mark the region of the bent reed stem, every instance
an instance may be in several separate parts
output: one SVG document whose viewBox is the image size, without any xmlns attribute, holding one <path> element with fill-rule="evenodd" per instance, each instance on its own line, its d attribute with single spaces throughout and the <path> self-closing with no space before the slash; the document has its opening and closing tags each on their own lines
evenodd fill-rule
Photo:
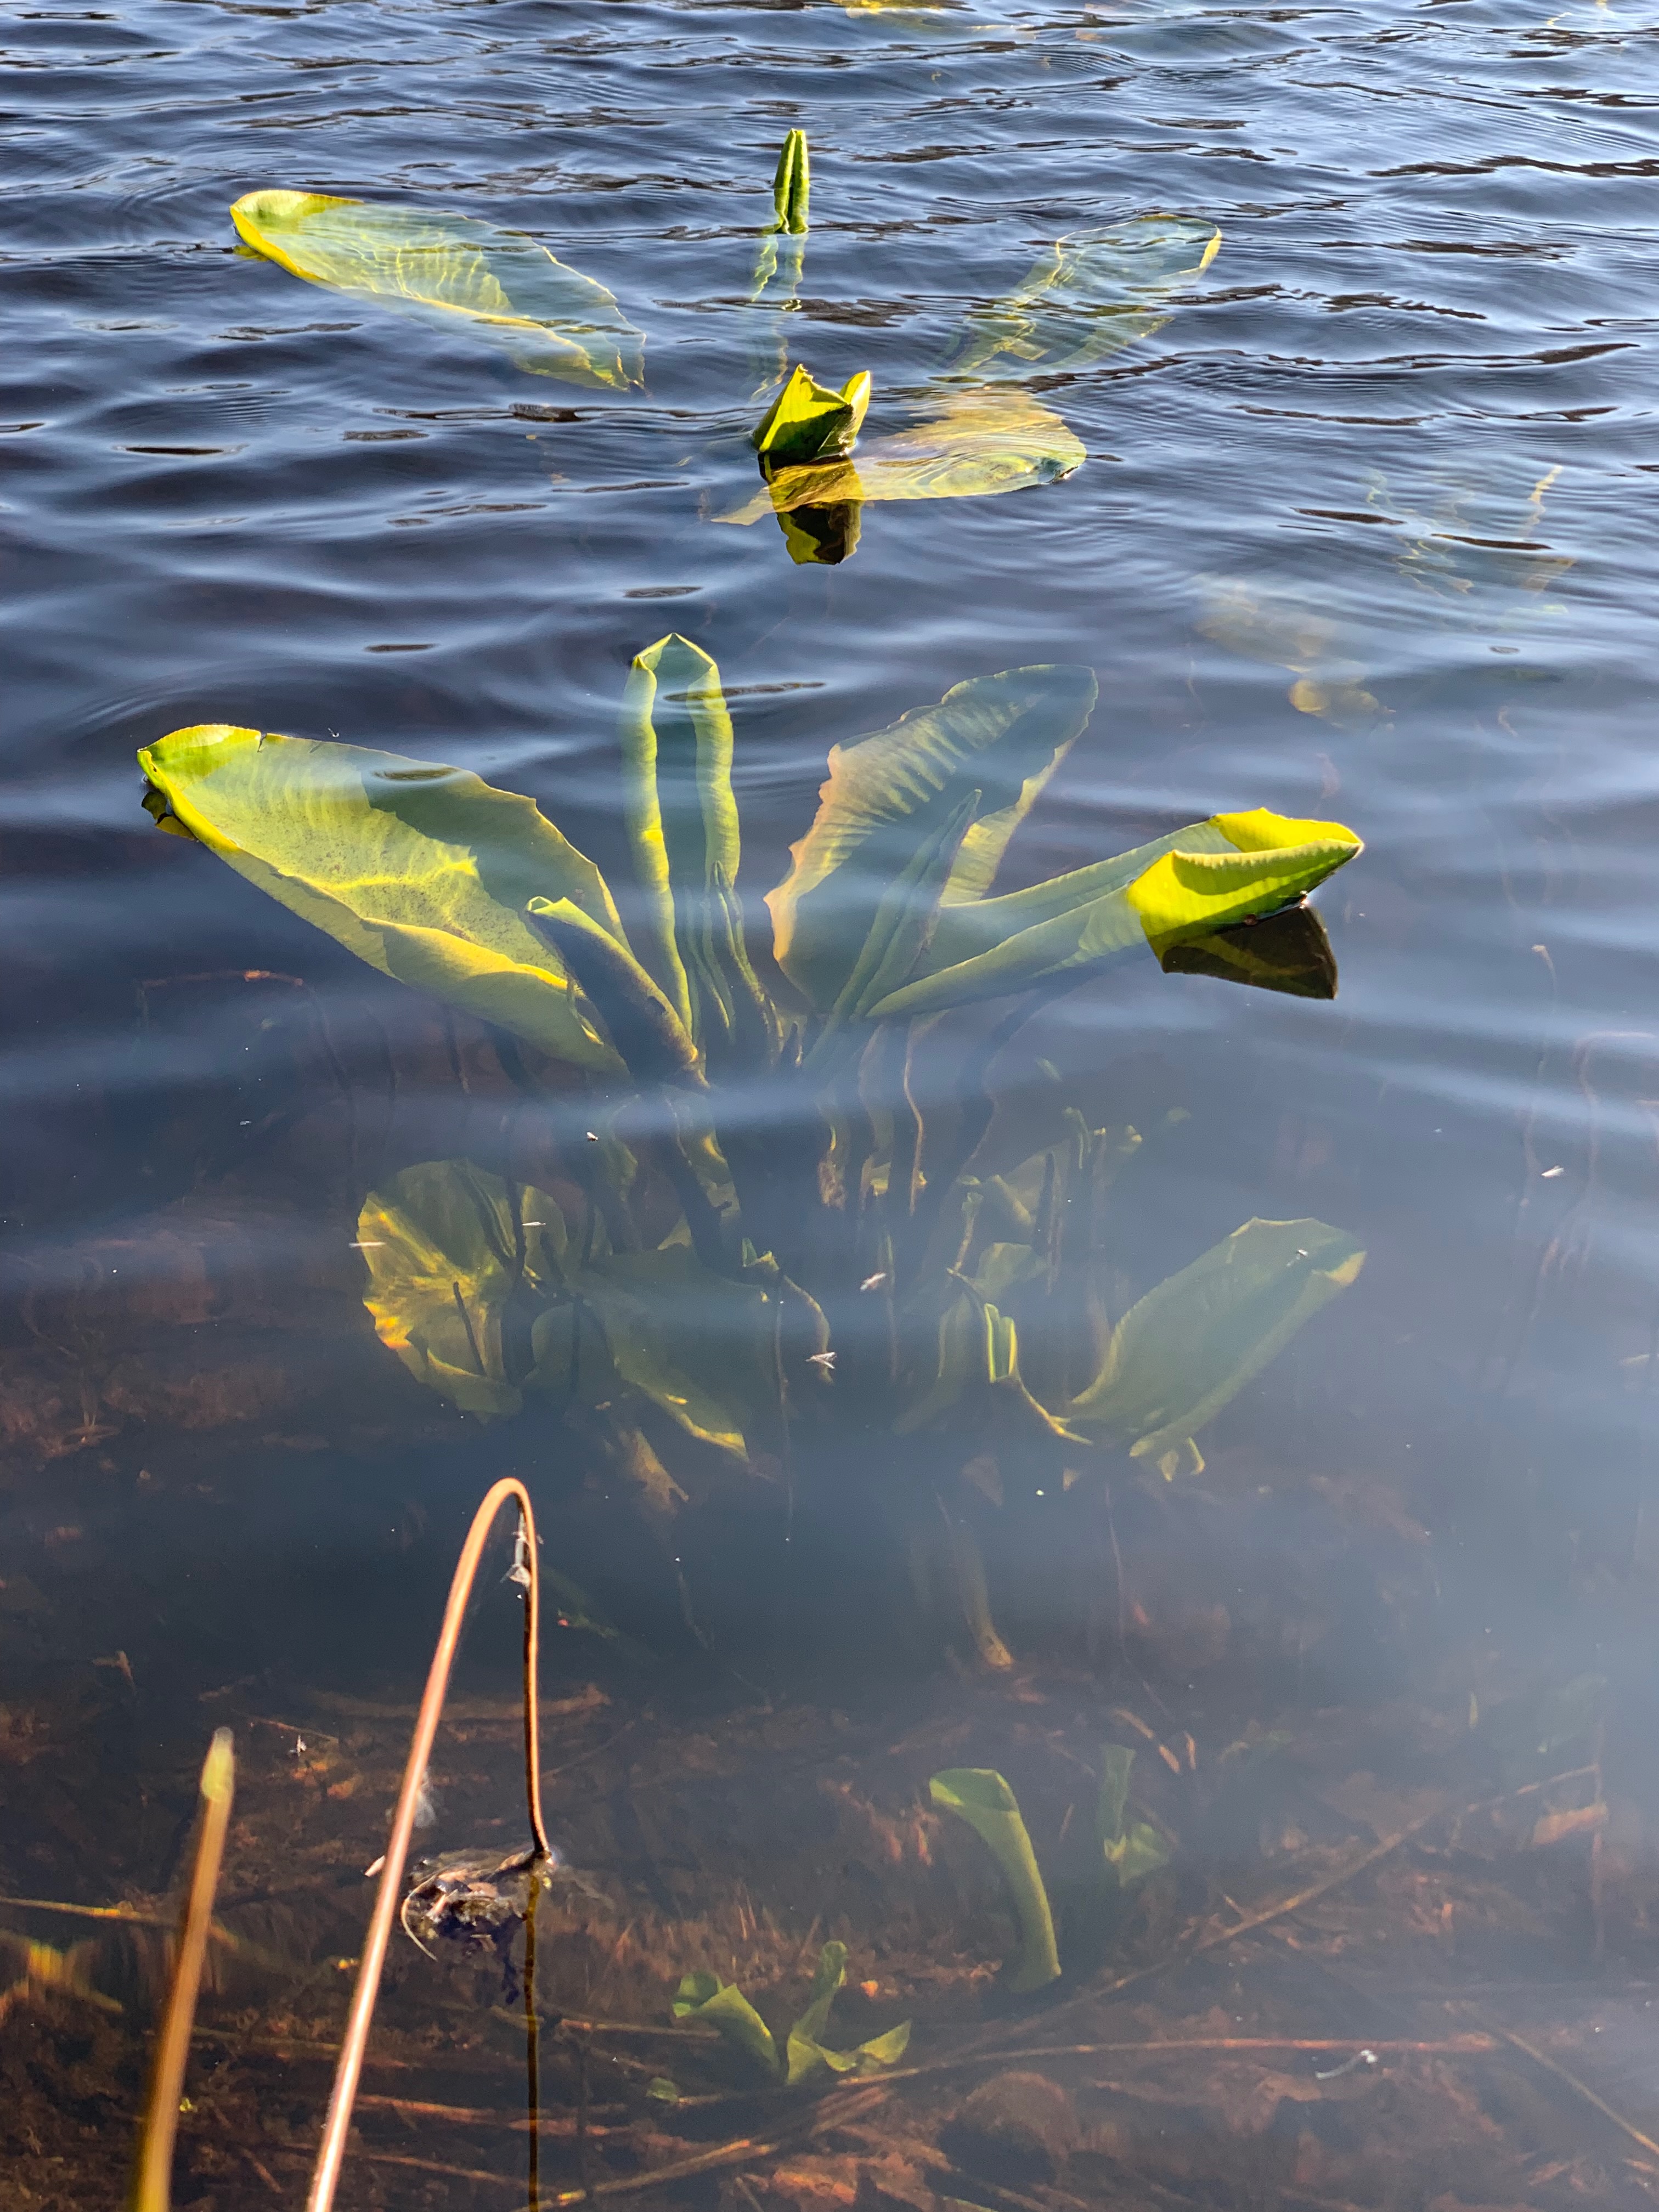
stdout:
<svg viewBox="0 0 1659 2212">
<path fill-rule="evenodd" d="M 202 1815 L 167 2002 L 157 2045 L 129 2200 L 130 2212 L 169 2212 L 172 2160 L 196 2004 L 212 1922 L 212 1911 L 234 1796 L 234 1768 L 232 1730 L 224 1727 L 215 1732 L 200 1774 Z"/>
<path fill-rule="evenodd" d="M 441 1713 L 467 1605 L 486 1540 L 501 1507 L 510 1498 L 517 1502 L 526 1540 L 514 1565 L 526 1569 L 523 1650 L 526 1789 L 533 1857 L 538 1863 L 551 1855 L 542 1813 L 537 1683 L 539 1616 L 539 1568 L 533 1510 L 527 1491 L 517 1479 L 506 1476 L 490 1487 L 474 1516 L 458 1560 L 412 1736 L 374 1908 L 356 1984 L 307 2204 L 307 2212 L 331 2212 L 414 1825 L 416 1810 Z M 534 1911 L 539 1886 L 533 1868 L 530 1910 Z"/>
</svg>

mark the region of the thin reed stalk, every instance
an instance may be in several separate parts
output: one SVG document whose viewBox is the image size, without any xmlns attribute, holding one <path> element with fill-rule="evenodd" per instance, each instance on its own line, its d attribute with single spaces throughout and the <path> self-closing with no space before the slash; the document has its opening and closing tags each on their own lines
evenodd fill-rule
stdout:
<svg viewBox="0 0 1659 2212">
<path fill-rule="evenodd" d="M 211 1925 L 213 1906 L 233 1802 L 234 1766 L 232 1731 L 227 1728 L 215 1732 L 199 1778 L 202 1810 L 191 1873 L 149 2090 L 129 2200 L 130 2212 L 169 2212 L 172 2161 L 194 2014 Z"/>
<path fill-rule="evenodd" d="M 511 1498 L 518 1504 L 521 1523 L 511 1577 L 524 1590 L 523 1687 L 526 1792 L 532 1844 L 529 1912 L 533 1916 L 538 1899 L 540 1863 L 551 1855 L 542 1813 L 537 1680 L 539 1620 L 539 1570 L 533 1510 L 525 1486 L 510 1476 L 494 1484 L 477 1510 L 460 1553 L 416 1719 L 341 2047 L 327 2115 L 307 2200 L 307 2212 L 331 2212 L 414 1826 L 416 1811 L 438 1727 L 467 1604 L 487 1538 L 500 1508 Z"/>
</svg>

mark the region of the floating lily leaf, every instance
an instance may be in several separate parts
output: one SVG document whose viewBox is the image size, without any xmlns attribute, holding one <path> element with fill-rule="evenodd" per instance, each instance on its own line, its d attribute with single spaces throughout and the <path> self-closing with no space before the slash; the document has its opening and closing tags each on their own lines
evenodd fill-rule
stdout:
<svg viewBox="0 0 1659 2212">
<path fill-rule="evenodd" d="M 1136 1753 L 1127 1747 L 1109 1743 L 1103 1747 L 1102 1778 L 1096 1818 L 1096 1835 L 1106 1877 L 1115 1889 L 1121 1891 L 1169 1863 L 1170 1850 L 1159 1832 L 1149 1823 L 1128 1820 L 1128 1790 Z"/>
<path fill-rule="evenodd" d="M 248 246 L 304 279 L 398 308 L 459 319 L 507 342 L 520 367 L 579 385 L 623 389 L 642 382 L 641 340 L 606 288 L 567 267 L 532 239 L 473 219 L 286 190 L 269 189 L 246 194 L 230 210 L 236 230 Z"/>
<path fill-rule="evenodd" d="M 498 1024 L 561 1060 L 600 1073 L 618 1073 L 618 1059 L 583 1013 L 568 973 L 526 920 L 528 900 L 541 893 L 569 899 L 594 924 L 626 945 L 610 893 L 599 872 L 522 797 L 495 790 L 471 773 L 367 749 L 295 738 L 227 725 L 179 729 L 139 752 L 152 813 L 166 813 L 247 879 L 380 970 Z"/>
<path fill-rule="evenodd" d="M 993 1770 L 948 1770 L 932 1777 L 929 1786 L 933 1802 L 967 1820 L 991 1850 L 1006 1881 L 1019 1931 L 1020 1947 L 1006 1983 L 1016 1995 L 1032 1991 L 1057 1978 L 1060 1971 L 1048 1900 L 1015 1795 L 1003 1777 Z"/>
<path fill-rule="evenodd" d="M 417 1379 L 467 1412 L 486 1415 L 514 1413 L 522 1401 L 503 1333 L 503 1320 L 515 1295 L 528 1297 L 532 1305 L 560 1280 L 565 1225 L 554 1199 L 529 1188 L 513 1195 L 502 1181 L 458 1159 L 424 1163 L 405 1170 L 367 1198 L 360 1213 L 357 1235 L 371 1281 L 364 1299 L 381 1340 Z"/>
<path fill-rule="evenodd" d="M 1112 1333 L 1102 1371 L 1066 1411 L 1067 1420 L 1103 1441 L 1121 1444 L 1157 1463 L 1188 1445 L 1195 1432 L 1228 1402 L 1331 1297 L 1358 1278 L 1365 1251 L 1340 1230 L 1306 1218 L 1285 1223 L 1254 1219 L 1132 1306 Z"/>
<path fill-rule="evenodd" d="M 676 2020 L 691 2020 L 716 2028 L 722 2037 L 769 2079 L 779 2079 L 784 2069 L 771 2031 L 735 1984 L 722 1984 L 717 1975 L 705 1969 L 683 1977 L 672 2008 Z"/>
<path fill-rule="evenodd" d="M 715 662 L 685 638 L 672 633 L 635 657 L 620 721 L 624 812 L 634 869 L 647 908 L 638 935 L 641 957 L 697 1044 L 745 1035 L 763 1052 L 775 1017 L 752 972 L 744 943 L 740 913 L 732 893 L 740 857 L 739 823 L 731 784 L 733 733 Z"/>
<path fill-rule="evenodd" d="M 1287 819 L 1263 809 L 1217 817 L 1122 855 L 1006 896 L 945 908 L 915 979 L 870 1010 L 875 1018 L 919 1018 L 983 998 L 1005 995 L 1147 945 L 1161 957 L 1175 945 L 1294 903 L 1364 848 L 1356 835 L 1340 823 Z"/>
<path fill-rule="evenodd" d="M 1208 222 L 1151 215 L 1118 225 L 1078 233 L 1051 246 L 1014 292 L 992 307 L 970 313 L 963 340 L 948 368 L 951 374 L 1014 377 L 1077 371 L 1160 329 L 1168 316 L 1157 304 L 1196 281 L 1219 249 L 1220 232 Z"/>
<path fill-rule="evenodd" d="M 855 502 L 987 496 L 1052 483 L 1071 475 L 1086 459 L 1086 449 L 1058 415 L 1021 393 L 988 388 L 945 397 L 944 412 L 934 419 L 871 441 L 855 459 L 780 467 L 765 491 L 721 520 L 747 526 L 771 510 L 783 514 L 799 509 Z"/>
<path fill-rule="evenodd" d="M 1287 994 L 1329 1000 L 1337 995 L 1338 979 L 1335 958 L 1323 922 L 1311 908 L 1297 905 L 1259 921 L 1168 946 L 1160 958 L 1165 973 L 1197 974 Z"/>
<path fill-rule="evenodd" d="M 750 441 L 769 471 L 785 470 L 792 465 L 817 463 L 850 453 L 864 420 L 871 396 L 872 379 L 867 373 L 856 374 L 840 391 L 819 385 L 804 366 L 799 364 L 752 434 Z"/>
<path fill-rule="evenodd" d="M 817 816 L 806 836 L 792 848 L 792 869 L 769 896 L 776 956 L 787 975 L 823 1011 L 833 1006 L 857 963 L 888 889 L 973 792 L 981 793 L 975 817 L 965 834 L 946 887 L 939 930 L 954 915 L 949 902 L 977 899 L 994 878 L 1009 839 L 1092 711 L 1097 688 L 1091 669 L 1073 665 L 1040 665 L 971 680 L 953 688 L 936 706 L 913 710 L 889 729 L 832 750 Z"/>
</svg>

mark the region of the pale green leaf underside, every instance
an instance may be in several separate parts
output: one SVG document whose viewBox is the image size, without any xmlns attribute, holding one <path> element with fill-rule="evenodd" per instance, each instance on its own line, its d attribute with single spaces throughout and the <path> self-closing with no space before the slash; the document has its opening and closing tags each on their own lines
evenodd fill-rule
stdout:
<svg viewBox="0 0 1659 2212">
<path fill-rule="evenodd" d="M 1067 1409 L 1066 1419 L 1089 1434 L 1155 1460 L 1188 1440 L 1277 1354 L 1309 1318 L 1358 1276 L 1365 1256 L 1363 1248 L 1344 1232 L 1310 1218 L 1283 1223 L 1253 1219 L 1133 1305 L 1114 1329 L 1101 1375 Z"/>
<path fill-rule="evenodd" d="M 231 726 L 205 725 L 176 731 L 139 752 L 140 767 L 180 823 L 246 878 L 380 971 L 496 1023 L 561 1060 L 601 1073 L 619 1073 L 619 1062 L 584 1013 L 565 970 L 524 917 L 532 896 L 568 898 L 619 940 L 623 931 L 602 876 L 526 798 L 495 790 L 469 772 L 355 746 L 295 738 Z"/>
<path fill-rule="evenodd" d="M 1058 416 L 1017 392 L 989 390 L 944 397 L 942 413 L 927 422 L 871 441 L 853 457 L 840 460 L 781 468 L 763 491 L 721 520 L 748 526 L 769 512 L 787 513 L 807 506 L 993 495 L 1054 482 L 1073 473 L 1086 459 L 1086 448 Z"/>
<path fill-rule="evenodd" d="M 246 244 L 302 278 L 394 307 L 462 319 L 509 343 L 520 367 L 589 386 L 623 388 L 641 382 L 641 336 L 626 320 L 609 289 L 562 264 L 533 240 L 475 219 L 278 189 L 246 194 L 231 210 L 233 222 Z"/>
<path fill-rule="evenodd" d="M 1015 290 L 994 307 L 973 312 L 948 373 L 956 375 L 1013 377 L 1076 371 L 1158 331 L 1168 316 L 1161 305 L 1170 295 L 1195 283 L 1220 246 L 1220 232 L 1208 222 L 1177 217 L 1148 216 L 1065 237 L 1048 248 Z"/>
<path fill-rule="evenodd" d="M 922 845 L 975 790 L 981 794 L 976 818 L 964 838 L 945 894 L 946 900 L 976 897 L 991 882 L 1013 831 L 1092 711 L 1097 690 L 1092 672 L 1082 666 L 1041 665 L 977 678 L 953 687 L 937 705 L 914 710 L 884 731 L 833 749 L 817 816 L 805 837 L 792 848 L 791 873 L 769 895 L 778 960 L 793 981 L 824 1011 L 834 1004 L 859 958 L 882 900 Z"/>
<path fill-rule="evenodd" d="M 1057 1978 L 1060 1971 L 1048 1896 L 1015 1795 L 1003 1777 L 994 1770 L 943 1771 L 931 1778 L 929 1787 L 933 1803 L 962 1817 L 989 1847 L 1005 1876 L 1019 1929 L 1020 1949 L 1007 1982 L 1016 1994 L 1031 1991 Z"/>
</svg>

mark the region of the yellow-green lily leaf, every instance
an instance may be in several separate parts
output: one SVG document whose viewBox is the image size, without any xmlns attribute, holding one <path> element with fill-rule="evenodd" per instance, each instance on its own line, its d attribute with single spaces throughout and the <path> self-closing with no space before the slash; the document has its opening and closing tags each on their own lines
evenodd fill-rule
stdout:
<svg viewBox="0 0 1659 2212">
<path fill-rule="evenodd" d="M 684 637 L 672 633 L 635 657 L 620 720 L 624 815 L 634 869 L 645 908 L 635 934 L 641 959 L 698 1045 L 710 1036 L 759 1035 L 772 1018 L 749 962 L 732 890 L 740 859 L 739 819 L 731 783 L 733 733 L 715 662 Z"/>
<path fill-rule="evenodd" d="M 789 130 L 780 154 L 774 180 L 775 228 L 793 234 L 804 234 L 808 228 L 810 188 L 810 155 L 805 133 L 799 128 Z"/>
<path fill-rule="evenodd" d="M 625 389 L 642 382 L 641 336 L 625 319 L 609 289 L 562 264 L 532 239 L 474 219 L 289 190 L 265 189 L 244 195 L 230 210 L 236 231 L 248 246 L 303 279 L 392 307 L 463 319 L 508 343 L 520 367 L 587 386 Z"/>
<path fill-rule="evenodd" d="M 716 1973 L 704 1970 L 683 1976 L 672 2010 L 676 2020 L 694 2020 L 715 2029 L 769 2079 L 781 2078 L 784 2067 L 771 2032 L 735 1984 L 722 1984 Z"/>
<path fill-rule="evenodd" d="M 1048 665 L 1000 672 L 955 685 L 936 706 L 913 710 L 888 729 L 832 750 L 817 816 L 805 837 L 792 848 L 792 871 L 769 896 L 777 959 L 790 980 L 823 1012 L 833 1006 L 854 970 L 888 889 L 972 793 L 980 793 L 977 812 L 962 842 L 945 892 L 945 900 L 977 900 L 992 881 L 1010 838 L 1092 711 L 1097 690 L 1092 670 L 1079 665 Z"/>
<path fill-rule="evenodd" d="M 804 366 L 798 364 L 751 435 L 750 441 L 769 471 L 844 456 L 851 451 L 866 414 L 872 380 L 867 373 L 856 374 L 840 391 L 819 385 Z"/>
<path fill-rule="evenodd" d="M 569 899 L 552 901 L 538 896 L 529 901 L 526 913 L 533 927 L 545 939 L 603 1021 L 619 1058 L 636 1082 L 702 1088 L 702 1079 L 694 1042 L 675 1011 L 629 949 Z"/>
<path fill-rule="evenodd" d="M 1020 990 L 1073 970 L 1081 973 L 1113 957 L 1146 945 L 1162 958 L 1174 946 L 1293 904 L 1364 848 L 1355 833 L 1339 823 L 1286 818 L 1260 809 L 1215 817 L 1133 851 L 1017 893 L 945 907 L 914 980 L 870 1009 L 872 1018 L 917 1018 L 954 1006 Z"/>
<path fill-rule="evenodd" d="M 556 1200 L 533 1188 L 519 1189 L 515 1205 L 503 1182 L 461 1159 L 423 1163 L 404 1170 L 365 1200 L 358 1220 L 358 1243 L 371 1279 L 364 1301 L 380 1339 L 416 1379 L 465 1411 L 486 1416 L 516 1413 L 522 1399 L 503 1339 L 503 1317 L 516 1294 L 532 1310 L 559 1281 L 566 1230 Z"/>
<path fill-rule="evenodd" d="M 1348 1234 L 1314 1218 L 1285 1222 L 1253 1219 L 1133 1305 L 1112 1332 L 1102 1371 L 1067 1410 L 1067 1420 L 1093 1436 L 1158 1462 L 1190 1440 L 1331 1297 L 1358 1278 L 1365 1252 Z"/>
<path fill-rule="evenodd" d="M 1220 233 L 1212 223 L 1187 218 L 1151 216 L 1064 237 L 1048 248 L 1015 290 L 994 307 L 970 313 L 958 353 L 948 366 L 951 374 L 1007 377 L 1075 371 L 1159 330 L 1168 317 L 1158 303 L 1196 281 L 1220 248 Z"/>
<path fill-rule="evenodd" d="M 947 1770 L 931 1777 L 929 1787 L 933 1803 L 963 1818 L 988 1845 L 1005 1877 L 1019 1929 L 1020 1948 L 1007 1976 L 1007 1988 L 1015 1994 L 1029 1993 L 1058 1978 L 1060 1972 L 1048 1899 L 1015 1794 L 1004 1778 L 994 1770 Z"/>
<path fill-rule="evenodd" d="M 617 1373 L 624 1382 L 650 1398 L 690 1434 L 732 1453 L 745 1455 L 750 1438 L 769 1435 L 780 1415 L 775 1343 L 776 1306 L 773 1294 L 757 1285 L 715 1275 L 684 1245 L 669 1245 L 653 1252 L 617 1254 L 594 1261 L 574 1279 L 574 1286 L 599 1316 Z"/>
<path fill-rule="evenodd" d="M 1055 482 L 1073 473 L 1087 457 L 1085 447 L 1058 415 L 1022 393 L 990 387 L 945 397 L 942 414 L 929 421 L 873 441 L 854 459 L 780 467 L 764 491 L 721 520 L 747 526 L 770 511 L 786 514 L 801 507 L 872 501 L 988 496 Z"/>
<path fill-rule="evenodd" d="M 570 899 L 596 925 L 626 944 L 605 878 L 526 798 L 493 789 L 471 773 L 373 750 L 209 724 L 178 730 L 139 751 L 152 812 L 162 811 L 250 881 L 382 972 L 493 1021 L 561 1060 L 600 1073 L 617 1073 L 621 1063 L 586 1014 L 563 965 L 528 924 L 525 908 L 537 894 Z"/>
</svg>

